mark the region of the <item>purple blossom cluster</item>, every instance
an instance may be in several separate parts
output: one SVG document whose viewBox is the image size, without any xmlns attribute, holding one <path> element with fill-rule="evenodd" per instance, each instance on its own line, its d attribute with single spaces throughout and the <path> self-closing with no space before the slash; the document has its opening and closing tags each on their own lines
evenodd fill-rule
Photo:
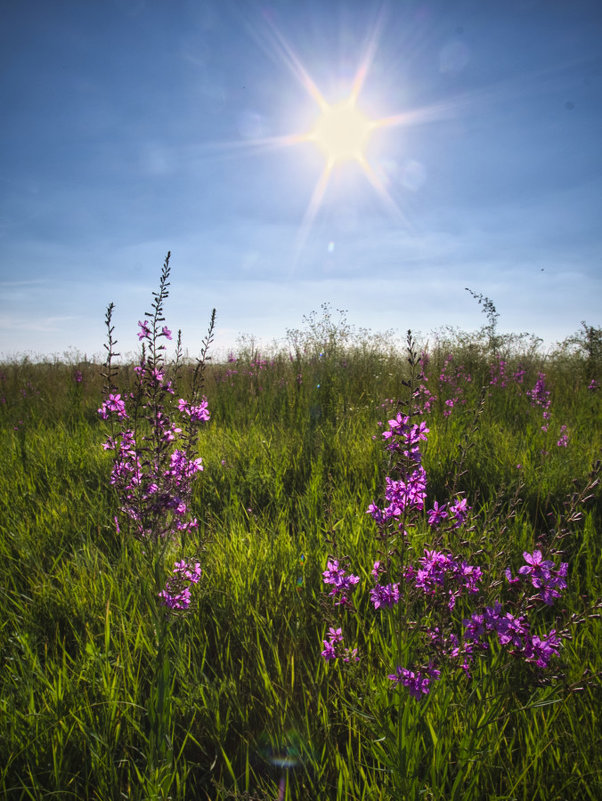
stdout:
<svg viewBox="0 0 602 801">
<path fill-rule="evenodd" d="M 560 650 L 563 636 L 554 628 L 544 633 L 535 628 L 537 609 L 533 602 L 538 600 L 550 606 L 566 586 L 567 564 L 563 562 L 557 567 L 538 550 L 523 554 L 524 562 L 515 578 L 508 568 L 506 574 L 510 591 L 515 593 L 507 610 L 498 599 L 486 606 L 482 597 L 500 584 L 499 577 L 487 576 L 483 568 L 452 552 L 441 544 L 465 525 L 471 510 L 465 497 L 457 495 L 446 503 L 434 502 L 427 508 L 427 476 L 420 448 L 430 432 L 425 422 L 413 422 L 411 415 L 398 414 L 388 421 L 388 429 L 382 433 L 385 448 L 393 458 L 394 476 L 385 476 L 384 506 L 371 503 L 367 511 L 376 524 L 381 542 L 391 537 L 394 545 L 386 552 L 386 562 L 375 561 L 371 573 L 374 583 L 369 592 L 370 607 L 384 615 L 403 601 L 422 611 L 410 625 L 409 636 L 418 657 L 413 667 L 398 666 L 388 677 L 393 684 L 405 687 L 413 698 L 420 699 L 429 693 L 434 680 L 439 679 L 444 669 L 460 669 L 471 679 L 471 666 L 477 654 L 493 654 L 492 643 L 540 669 L 545 669 Z M 323 579 L 336 603 L 357 612 L 349 600 L 350 592 L 359 588 L 359 578 L 343 569 L 337 560 L 329 559 Z M 435 543 L 413 564 L 405 561 L 413 546 L 408 530 L 429 524 Z M 321 655 L 331 662 L 341 654 L 342 628 L 331 627 Z M 540 375 L 540 380 L 530 395 L 532 402 L 549 411 L 549 394 Z M 498 362 L 495 384 L 506 385 L 506 363 Z"/>
<path fill-rule="evenodd" d="M 327 639 L 323 641 L 324 648 L 320 655 L 327 661 L 334 661 L 339 658 L 345 663 L 358 662 L 359 658 L 357 654 L 357 648 L 342 647 L 343 640 L 342 629 L 340 628 L 329 627 Z"/>
<path fill-rule="evenodd" d="M 388 675 L 388 679 L 397 684 L 401 684 L 407 688 L 410 695 L 418 700 L 424 695 L 428 694 L 430 690 L 430 684 L 432 680 L 438 680 L 441 674 L 440 670 L 430 666 L 415 671 L 399 666 L 396 669 L 395 673 Z"/>
<path fill-rule="evenodd" d="M 412 424 L 409 417 L 398 413 L 395 418 L 388 420 L 389 430 L 382 433 L 383 438 L 386 442 L 387 449 L 391 451 L 400 451 L 410 458 L 412 458 L 416 461 L 421 461 L 415 455 L 419 447 L 420 441 L 426 441 L 429 430 L 424 422 Z"/>
<path fill-rule="evenodd" d="M 544 422 L 541 428 L 545 433 L 548 429 L 548 423 L 550 416 L 550 407 L 551 403 L 550 392 L 546 387 L 545 380 L 545 373 L 539 372 L 537 380 L 533 388 L 526 393 L 530 400 L 532 406 L 538 406 L 542 408 L 542 415 Z"/>
<path fill-rule="evenodd" d="M 178 403 L 178 407 L 179 411 L 185 413 L 192 420 L 196 422 L 208 422 L 210 419 L 210 414 L 208 410 L 208 403 L 204 397 L 200 404 L 196 405 L 192 405 L 187 401 L 181 398 Z"/>
<path fill-rule="evenodd" d="M 202 460 L 195 452 L 198 426 L 210 420 L 207 400 L 199 395 L 207 348 L 211 342 L 214 323 L 213 314 L 204 352 L 193 375 L 192 396 L 187 400 L 180 398 L 176 404 L 174 382 L 180 371 L 181 344 L 179 334 L 175 360 L 171 365 L 166 362 L 164 340 L 172 340 L 172 332 L 164 323 L 163 304 L 168 295 L 169 255 L 163 267 L 159 292 L 153 293 L 153 312 L 138 321 L 138 339 L 142 343 L 139 363 L 134 369 L 136 377 L 132 393 L 120 393 L 114 383 L 118 373 L 112 364 L 114 342 L 111 320 L 113 304 L 109 306 L 106 319 L 109 337 L 107 349 L 105 397 L 97 413 L 112 426 L 110 435 L 103 444 L 103 449 L 114 452 L 110 481 L 117 492 L 120 514 L 127 522 L 126 530 L 144 544 L 145 552 L 153 565 L 153 577 L 159 582 L 165 555 L 170 545 L 179 546 L 183 535 L 198 526 L 197 519 L 191 514 L 190 505 L 195 477 L 203 470 Z M 200 563 L 176 562 L 173 573 L 162 591 L 160 582 L 156 589 L 162 604 L 173 610 L 185 610 L 190 604 L 190 588 L 200 580 Z M 123 530 L 123 520 L 116 518 L 117 531 Z"/>
<path fill-rule="evenodd" d="M 422 455 L 420 451 L 420 443 L 427 440 L 428 428 L 425 422 L 412 423 L 409 416 L 398 413 L 395 418 L 388 420 L 389 429 L 382 434 L 386 449 L 402 460 L 403 464 L 399 480 L 386 476 L 385 497 L 387 505 L 381 509 L 374 503 L 369 505 L 367 512 L 383 532 L 391 522 L 396 523 L 397 530 L 404 532 L 409 512 L 422 512 L 426 501 L 427 487 L 426 472 L 422 465 Z"/>
<path fill-rule="evenodd" d="M 151 434 L 142 434 L 138 443 L 133 429 L 126 428 L 106 440 L 103 444 L 104 450 L 114 450 L 115 454 L 109 481 L 118 491 L 121 512 L 131 521 L 135 538 L 142 540 L 162 538 L 197 527 L 197 518 L 187 518 L 193 476 L 204 469 L 200 457 L 190 458 L 184 449 L 167 450 L 169 446 L 177 440 L 183 429 L 171 421 L 165 413 L 156 411 Z M 129 418 L 124 408 L 107 409 L 107 418 L 113 410 L 120 419 Z M 152 459 L 148 458 L 149 445 L 154 439 L 155 453 Z"/>
<path fill-rule="evenodd" d="M 441 385 L 447 385 L 450 391 L 450 395 L 444 402 L 445 408 L 443 412 L 444 417 L 449 417 L 456 405 L 466 403 L 464 396 L 464 386 L 472 382 L 472 376 L 465 369 L 463 365 L 459 365 L 453 372 L 452 366 L 453 358 L 453 354 L 448 354 L 444 361 L 443 367 L 439 377 L 439 381 Z"/>
<path fill-rule="evenodd" d="M 507 384 L 507 377 L 506 373 L 507 361 L 500 359 L 497 361 L 490 365 L 490 380 L 489 382 L 490 386 L 498 386 L 501 388 L 505 388 Z"/>
<path fill-rule="evenodd" d="M 419 561 L 420 566 L 417 570 L 411 566 L 407 568 L 404 574 L 405 579 L 427 595 L 434 597 L 443 593 L 447 596 L 449 610 L 454 609 L 458 597 L 465 591 L 472 595 L 478 593 L 483 575 L 480 567 L 471 565 L 449 554 L 434 550 L 425 549 L 425 554 Z"/>
<path fill-rule="evenodd" d="M 458 528 L 466 522 L 470 508 L 467 503 L 467 499 L 458 497 L 454 503 L 448 506 L 445 504 L 439 505 L 437 501 L 434 501 L 432 509 L 428 511 L 427 516 L 429 525 L 434 528 L 440 525 L 446 518 L 450 520 L 454 529 Z"/>
<path fill-rule="evenodd" d="M 387 506 L 381 509 L 373 503 L 369 506 L 367 511 L 378 525 L 382 526 L 391 520 L 399 518 L 409 509 L 413 508 L 421 511 L 424 507 L 426 496 L 426 473 L 423 467 L 419 466 L 409 474 L 405 480 L 396 480 L 386 477 L 385 499 L 389 502 Z"/>
<path fill-rule="evenodd" d="M 203 469 L 201 457 L 187 455 L 193 440 L 194 425 L 210 420 L 207 401 L 193 402 L 180 399 L 177 406 L 178 421 L 172 418 L 172 397 L 175 392 L 172 381 L 165 376 L 167 368 L 163 354 L 164 346 L 156 343 L 162 337 L 171 339 L 171 332 L 167 326 L 158 327 L 157 319 L 138 321 L 139 330 L 138 337 L 148 345 L 148 351 L 143 348 L 139 364 L 134 368 L 138 379 L 137 391 L 126 398 L 133 408 L 134 428 L 124 428 L 108 437 L 102 448 L 115 452 L 110 481 L 119 493 L 121 512 L 132 522 L 134 535 L 138 539 L 155 541 L 187 531 L 197 526 L 197 519 L 188 517 L 189 498 L 191 494 L 193 477 Z M 98 411 L 102 419 L 122 421 L 130 420 L 125 397 L 116 392 L 109 392 Z"/>
<path fill-rule="evenodd" d="M 377 584 L 374 588 L 370 590 L 370 596 L 372 604 L 375 609 L 387 607 L 389 608 L 398 603 L 400 598 L 399 583 L 390 583 L 386 585 Z"/>
<path fill-rule="evenodd" d="M 559 447 L 568 447 L 569 441 L 567 430 L 567 426 L 562 424 L 560 431 L 560 435 L 556 445 Z"/>
<path fill-rule="evenodd" d="M 185 611 L 189 609 L 192 599 L 191 592 L 191 588 L 199 582 L 202 574 L 200 563 L 196 562 L 191 565 L 184 560 L 175 562 L 172 575 L 168 580 L 164 589 L 159 593 L 159 597 L 162 604 L 172 611 Z"/>
<path fill-rule="evenodd" d="M 126 411 L 125 402 L 119 393 L 109 393 L 107 399 L 101 403 L 101 407 L 97 410 L 99 415 L 103 420 L 107 420 L 111 414 L 115 414 L 120 420 L 128 419 L 128 415 Z"/>
<path fill-rule="evenodd" d="M 526 371 L 520 364 L 516 371 L 514 372 L 512 377 L 517 385 L 522 385 Z"/>
<path fill-rule="evenodd" d="M 536 550 L 531 554 L 524 552 L 523 556 L 525 564 L 519 568 L 518 575 L 513 578 L 509 568 L 504 571 L 509 584 L 517 584 L 523 579 L 527 579 L 538 592 L 537 597 L 548 605 L 552 605 L 555 599 L 560 597 L 560 591 L 567 587 L 566 578 L 569 564 L 563 561 L 557 569 L 553 561 L 544 559 L 540 550 Z"/>
<path fill-rule="evenodd" d="M 504 613 L 502 606 L 498 600 L 491 606 L 486 607 L 484 613 L 473 613 L 470 618 L 462 620 L 465 628 L 464 636 L 467 643 L 464 648 L 464 654 L 471 654 L 473 645 L 485 650 L 489 648 L 487 638 L 488 632 L 495 632 L 500 646 L 511 646 L 513 655 L 521 657 L 543 669 L 547 667 L 552 656 L 557 656 L 561 645 L 561 639 L 553 628 L 548 634 L 539 635 L 531 634 L 529 622 L 525 615 L 515 616 L 508 612 Z"/>
<path fill-rule="evenodd" d="M 359 582 L 359 577 L 352 574 L 347 574 L 344 568 L 340 566 L 339 561 L 335 559 L 327 561 L 327 568 L 322 574 L 324 584 L 334 585 L 329 595 L 336 598 L 336 605 L 349 605 L 349 595 Z"/>
</svg>

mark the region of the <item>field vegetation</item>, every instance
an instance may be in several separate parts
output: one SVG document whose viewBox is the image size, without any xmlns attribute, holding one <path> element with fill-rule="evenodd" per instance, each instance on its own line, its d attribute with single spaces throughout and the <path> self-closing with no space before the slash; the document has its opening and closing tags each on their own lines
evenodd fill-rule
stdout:
<svg viewBox="0 0 602 801">
<path fill-rule="evenodd" d="M 602 799 L 601 636 L 602 503 L 600 489 L 602 332 L 589 324 L 553 351 L 543 353 L 534 337 L 499 335 L 494 303 L 473 292 L 488 321 L 478 332 L 444 331 L 399 350 L 383 337 L 350 328 L 344 316 L 325 306 L 289 333 L 287 346 L 264 353 L 245 345 L 221 363 L 177 361 L 163 317 L 169 276 L 167 264 L 151 310 L 137 328 L 145 359 L 129 365 L 114 359 L 115 335 L 129 349 L 128 332 L 111 333 L 111 365 L 26 359 L 0 365 L 0 659 L 0 796 L 9 799 L 307 799 L 440 801 Z M 137 438 L 124 457 L 124 431 Z"/>
</svg>

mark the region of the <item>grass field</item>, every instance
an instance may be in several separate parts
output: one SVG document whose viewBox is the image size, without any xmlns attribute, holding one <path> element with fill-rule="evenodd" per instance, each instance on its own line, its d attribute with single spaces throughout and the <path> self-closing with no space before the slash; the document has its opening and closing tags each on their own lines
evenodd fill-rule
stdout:
<svg viewBox="0 0 602 801">
<path fill-rule="evenodd" d="M 356 334 L 326 309 L 290 336 L 291 348 L 263 356 L 249 348 L 205 369 L 203 387 L 212 419 L 190 429 L 189 454 L 202 457 L 204 470 L 195 474 L 186 508 L 199 524 L 179 536 L 137 536 L 135 520 L 123 512 L 123 488 L 109 481 L 116 451 L 102 449 L 112 426 L 96 412 L 103 401 L 102 366 L 84 362 L 9 363 L 0 365 L 0 587 L 1 595 L 0 796 L 9 799 L 309 799 L 471 801 L 602 799 L 601 640 L 602 503 L 597 478 L 602 447 L 600 330 L 585 326 L 573 343 L 544 357 L 527 338 L 499 337 L 491 326 L 478 333 L 434 337 L 425 356 L 416 346 L 414 356 L 388 348 L 386 339 Z M 387 448 L 388 421 L 412 412 L 407 428 L 425 421 L 429 434 L 418 442 L 427 482 L 425 497 L 378 526 L 368 507 L 386 508 L 385 479 L 406 480 L 419 461 Z M 133 365 L 121 365 L 114 380 L 129 404 L 138 404 L 138 431 L 151 430 L 159 402 L 178 420 L 178 398 L 191 399 L 194 365 L 179 368 L 177 394 L 137 395 L 140 378 Z M 176 558 L 203 568 L 188 608 L 170 611 L 159 599 Z M 399 597 L 376 608 L 371 593 L 378 581 Z M 492 615 L 497 600 L 504 608 L 485 632 L 474 634 L 478 614 Z M 452 518 L 452 503 L 466 499 L 467 519 Z M 325 583 L 323 574 L 337 559 L 339 583 Z M 166 459 L 181 434 L 150 456 Z M 437 575 L 424 549 L 440 554 Z M 536 570 L 537 553 L 554 565 Z M 175 523 L 174 511 L 151 518 Z M 435 502 L 449 514 L 437 520 Z M 555 590 L 546 604 L 542 585 Z M 384 574 L 371 575 L 377 560 Z"/>
</svg>

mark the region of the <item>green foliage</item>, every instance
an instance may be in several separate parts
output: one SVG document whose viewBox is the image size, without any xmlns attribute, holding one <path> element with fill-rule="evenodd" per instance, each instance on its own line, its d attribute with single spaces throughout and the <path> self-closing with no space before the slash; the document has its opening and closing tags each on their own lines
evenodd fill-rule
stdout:
<svg viewBox="0 0 602 801">
<path fill-rule="evenodd" d="M 231 363 L 209 366 L 204 380 L 213 420 L 198 436 L 205 469 L 192 504 L 201 530 L 190 552 L 203 548 L 203 574 L 197 606 L 174 626 L 159 668 L 173 700 L 164 743 L 153 743 L 147 712 L 151 687 L 157 687 L 155 620 L 148 616 L 140 544 L 121 540 L 112 523 L 117 503 L 108 482 L 110 466 L 97 413 L 103 380 L 97 365 L 25 362 L 1 366 L 0 460 L 0 658 L 0 795 L 9 799 L 146 799 L 295 799 L 310 798 L 370 801 L 397 799 L 527 799 L 602 798 L 600 625 L 594 605 L 600 596 L 602 507 L 593 469 L 602 447 L 600 392 L 587 388 L 600 362 L 595 329 L 585 331 L 581 342 L 544 359 L 532 348 L 506 347 L 494 328 L 496 360 L 484 341 L 439 337 L 424 368 L 433 400 L 425 458 L 430 500 L 445 501 L 449 490 L 465 492 L 477 521 L 466 545 L 481 553 L 483 567 L 499 573 L 546 538 L 562 549 L 569 564 L 569 588 L 562 601 L 576 622 L 550 680 L 537 684 L 518 663 L 510 672 L 496 659 L 478 664 L 478 681 L 470 684 L 457 677 L 443 678 L 421 704 L 389 688 L 386 673 L 392 668 L 391 623 L 366 606 L 345 621 L 361 653 L 360 663 L 336 666 L 321 659 L 322 639 L 334 619 L 320 576 L 329 554 L 347 555 L 364 580 L 379 548 L 366 507 L 380 496 L 386 466 L 378 423 L 392 417 L 410 373 L 404 357 L 352 332 L 327 309 L 290 337 L 294 352 L 264 357 L 251 347 Z M 543 370 L 552 398 L 547 432 L 541 412 L 526 396 Z M 145 776 L 148 750 L 161 747 L 169 757 L 169 774 Z M 132 365 L 123 365 L 115 383 L 132 381 Z M 568 447 L 556 445 L 562 425 L 567 426 Z M 183 368 L 183 386 L 193 381 L 194 365 Z M 443 369 L 454 381 L 440 381 Z"/>
</svg>

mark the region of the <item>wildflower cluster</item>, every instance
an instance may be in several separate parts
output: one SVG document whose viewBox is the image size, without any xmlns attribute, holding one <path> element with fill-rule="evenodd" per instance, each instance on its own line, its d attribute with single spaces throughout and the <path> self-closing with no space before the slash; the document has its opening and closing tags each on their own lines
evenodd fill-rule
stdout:
<svg viewBox="0 0 602 801">
<path fill-rule="evenodd" d="M 487 638 L 488 632 L 495 632 L 500 646 L 511 646 L 511 653 L 515 656 L 519 656 L 543 669 L 547 667 L 552 656 L 558 655 L 561 644 L 561 639 L 553 628 L 549 633 L 540 636 L 531 634 L 529 622 L 525 616 L 515 616 L 508 612 L 504 614 L 502 606 L 498 601 L 492 606 L 487 606 L 482 614 L 473 613 L 469 619 L 463 619 L 465 643 L 463 652 L 468 655 L 472 654 L 473 647 L 477 646 L 484 650 L 488 650 L 490 646 Z"/>
<path fill-rule="evenodd" d="M 388 421 L 389 429 L 382 434 L 386 449 L 400 459 L 403 465 L 400 478 L 396 480 L 386 476 L 385 500 L 389 503 L 382 509 L 372 502 L 366 512 L 371 515 L 384 537 L 391 523 L 401 532 L 405 532 L 405 526 L 409 524 L 409 513 L 423 510 L 426 497 L 426 473 L 421 463 L 422 459 L 419 443 L 426 440 L 429 430 L 424 422 L 412 424 L 409 417 L 398 413 L 395 418 Z"/>
<path fill-rule="evenodd" d="M 344 569 L 339 564 L 338 560 L 329 560 L 327 563 L 327 568 L 323 573 L 323 582 L 334 586 L 329 595 L 336 598 L 335 604 L 340 605 L 349 605 L 349 595 L 359 582 L 359 577 L 351 574 L 348 575 Z"/>
<path fill-rule="evenodd" d="M 175 383 L 181 368 L 181 348 L 179 334 L 174 364 L 168 364 L 165 357 L 165 340 L 172 340 L 172 331 L 164 324 L 163 305 L 168 295 L 169 253 L 161 275 L 159 291 L 155 293 L 151 311 L 138 324 L 138 338 L 142 345 L 139 363 L 134 369 L 135 379 L 132 391 L 120 393 L 114 383 L 119 371 L 112 365 L 115 358 L 112 319 L 113 304 L 109 306 L 106 321 L 109 339 L 105 376 L 107 380 L 104 399 L 98 411 L 100 417 L 111 424 L 111 433 L 102 447 L 114 454 L 110 480 L 117 492 L 120 516 L 127 522 L 127 531 L 144 544 L 148 553 L 161 563 L 168 548 L 178 545 L 183 535 L 197 527 L 197 519 L 191 514 L 190 503 L 194 479 L 203 470 L 202 459 L 194 452 L 198 426 L 210 419 L 207 401 L 200 396 L 206 352 L 212 337 L 214 317 L 193 377 L 192 398 L 175 400 Z M 159 594 L 162 602 L 171 609 L 182 610 L 189 606 L 190 586 L 200 578 L 200 564 L 190 568 L 181 561 L 165 589 Z"/>
<path fill-rule="evenodd" d="M 548 428 L 548 423 L 550 416 L 550 407 L 551 403 L 550 392 L 546 387 L 545 382 L 545 373 L 539 372 L 537 380 L 533 388 L 526 393 L 530 400 L 532 406 L 538 406 L 542 408 L 542 415 L 544 422 L 541 427 L 542 431 L 547 432 Z"/>
<path fill-rule="evenodd" d="M 431 680 L 440 678 L 442 672 L 431 666 L 422 670 L 414 671 L 401 667 L 397 667 L 395 673 L 387 675 L 389 679 L 396 684 L 400 683 L 407 688 L 411 696 L 417 699 L 429 693 Z"/>
<path fill-rule="evenodd" d="M 536 620 L 543 605 L 550 607 L 566 587 L 568 564 L 562 561 L 558 567 L 539 550 L 523 553 L 524 562 L 515 576 L 506 568 L 506 585 L 491 570 L 449 549 L 452 537 L 465 548 L 467 544 L 461 530 L 468 523 L 471 510 L 466 498 L 457 494 L 446 502 L 428 501 L 428 482 L 420 447 L 428 440 L 429 429 L 424 421 L 416 419 L 416 406 L 422 412 L 423 389 L 416 392 L 410 387 L 415 406 L 405 414 L 400 412 L 388 421 L 388 428 L 382 434 L 384 446 L 390 457 L 390 469 L 384 483 L 384 504 L 371 503 L 367 511 L 376 525 L 378 539 L 387 546 L 371 569 L 372 586 L 368 588 L 370 604 L 376 614 L 387 615 L 401 604 L 412 609 L 412 622 L 403 624 L 400 613 L 395 617 L 400 647 L 404 638 L 414 656 L 413 664 L 397 665 L 387 678 L 394 684 L 404 686 L 415 699 L 428 695 L 434 681 L 440 679 L 444 670 L 461 670 L 467 678 L 471 678 L 471 666 L 475 658 L 507 654 L 543 670 L 559 653 L 565 632 L 553 627 L 543 632 Z M 337 559 L 329 559 L 323 578 L 324 584 L 333 586 L 329 595 L 352 612 L 357 611 L 349 601 L 351 590 L 360 593 L 364 589 L 359 578 L 341 567 Z M 333 661 L 342 655 L 343 629 L 331 626 L 321 654 L 326 660 Z M 549 394 L 541 376 L 529 396 L 533 403 L 543 407 L 545 416 L 549 408 Z M 412 530 L 418 533 L 428 529 L 434 542 L 430 547 L 422 547 L 422 556 L 414 557 Z M 507 365 L 500 359 L 492 376 L 492 384 L 505 385 Z"/>
<path fill-rule="evenodd" d="M 552 604 L 555 599 L 560 597 L 560 591 L 567 587 L 566 578 L 569 564 L 563 561 L 557 569 L 553 561 L 544 559 L 540 550 L 536 550 L 531 554 L 524 552 L 523 557 L 526 563 L 519 569 L 517 577 L 513 578 L 509 568 L 504 571 L 509 584 L 517 584 L 523 579 L 528 579 L 533 587 L 538 590 L 537 597 L 548 605 Z"/>
<path fill-rule="evenodd" d="M 452 370 L 453 354 L 448 354 L 444 361 L 443 367 L 439 376 L 439 381 L 441 385 L 448 385 L 449 389 L 449 397 L 445 399 L 444 404 L 445 408 L 443 412 L 444 417 L 450 417 L 455 406 L 467 404 L 464 395 L 465 386 L 472 382 L 472 377 L 461 364 Z"/>
<path fill-rule="evenodd" d="M 423 351 L 418 362 L 419 368 L 417 379 L 419 383 L 414 397 L 417 407 L 423 415 L 430 413 L 433 405 L 437 398 L 431 391 L 428 385 L 429 379 L 427 375 L 427 371 L 430 360 L 429 354 L 425 351 Z"/>
<path fill-rule="evenodd" d="M 350 649 L 342 646 L 343 641 L 342 628 L 329 627 L 328 635 L 327 639 L 323 641 L 324 648 L 321 654 L 326 661 L 332 661 L 341 658 L 343 662 L 348 663 L 360 661 L 357 655 L 357 648 Z"/>
<path fill-rule="evenodd" d="M 481 567 L 471 565 L 458 559 L 452 555 L 433 550 L 425 550 L 425 556 L 419 560 L 419 568 L 408 567 L 404 574 L 405 579 L 426 595 L 433 598 L 444 593 L 450 610 L 455 607 L 457 598 L 465 591 L 471 594 L 478 593 L 482 574 Z"/>
<path fill-rule="evenodd" d="M 178 611 L 184 611 L 189 609 L 191 602 L 191 587 L 197 584 L 200 580 L 202 572 L 200 563 L 196 562 L 191 566 L 184 560 L 175 563 L 172 575 L 168 580 L 164 589 L 159 594 L 162 603 L 171 610 Z"/>
<path fill-rule="evenodd" d="M 206 401 L 194 406 L 180 398 L 178 407 L 180 420 L 174 420 L 168 409 L 168 396 L 174 393 L 171 382 L 165 379 L 163 361 L 143 358 L 136 370 L 139 382 L 136 392 L 129 395 L 133 418 L 130 428 L 125 426 L 103 443 L 103 449 L 115 451 L 110 481 L 117 491 L 120 501 L 120 511 L 130 520 L 130 529 L 138 540 L 159 540 L 197 527 L 197 519 L 188 515 L 193 476 L 204 469 L 201 458 L 188 455 L 185 426 L 210 419 Z M 99 415 L 104 419 L 114 418 L 121 422 L 130 420 L 125 401 L 119 393 L 110 393 L 99 409 Z"/>
<path fill-rule="evenodd" d="M 568 447 L 569 442 L 569 438 L 567 432 L 567 426 L 562 424 L 560 431 L 560 435 L 556 445 L 559 447 Z"/>
<path fill-rule="evenodd" d="M 507 384 L 507 376 L 506 371 L 507 363 L 504 359 L 500 359 L 497 361 L 490 365 L 490 380 L 489 382 L 490 386 L 498 386 L 501 388 L 505 388 Z"/>
</svg>

